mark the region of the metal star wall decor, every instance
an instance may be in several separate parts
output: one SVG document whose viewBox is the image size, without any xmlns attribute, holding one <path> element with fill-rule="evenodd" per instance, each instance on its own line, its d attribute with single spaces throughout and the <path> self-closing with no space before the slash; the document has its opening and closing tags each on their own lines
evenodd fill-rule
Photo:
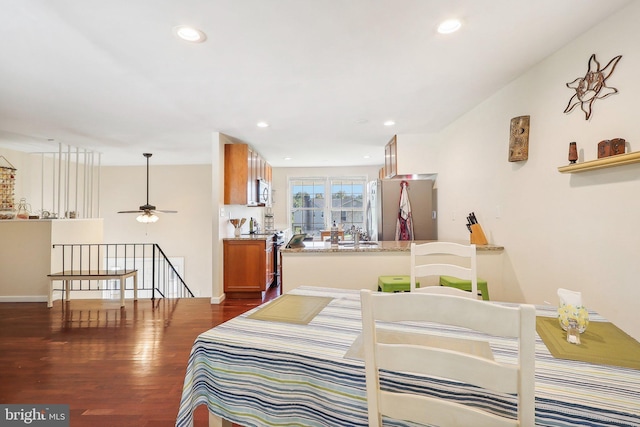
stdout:
<svg viewBox="0 0 640 427">
<path fill-rule="evenodd" d="M 607 86 L 606 82 L 613 72 L 622 55 L 615 56 L 602 70 L 595 54 L 592 54 L 588 63 L 588 70 L 584 77 L 580 77 L 571 82 L 566 84 L 567 87 L 575 90 L 575 94 L 571 98 L 563 113 L 569 113 L 579 104 L 585 115 L 585 120 L 590 119 L 592 112 L 592 106 L 596 99 L 603 99 L 619 91 L 615 88 Z"/>
</svg>

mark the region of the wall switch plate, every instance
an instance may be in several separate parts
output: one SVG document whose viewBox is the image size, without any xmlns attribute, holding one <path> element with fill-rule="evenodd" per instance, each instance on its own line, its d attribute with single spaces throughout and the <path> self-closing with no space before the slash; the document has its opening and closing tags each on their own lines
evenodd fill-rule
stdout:
<svg viewBox="0 0 640 427">
<path fill-rule="evenodd" d="M 223 207 L 221 207 L 220 210 L 220 217 L 223 218 L 226 216 L 225 208 Z"/>
</svg>

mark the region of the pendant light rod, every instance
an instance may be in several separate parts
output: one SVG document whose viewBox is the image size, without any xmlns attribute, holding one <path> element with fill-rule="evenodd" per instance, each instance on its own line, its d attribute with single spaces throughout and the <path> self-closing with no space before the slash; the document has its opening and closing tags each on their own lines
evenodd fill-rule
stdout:
<svg viewBox="0 0 640 427">
<path fill-rule="evenodd" d="M 146 189 L 146 205 L 149 206 L 149 159 L 152 155 L 152 153 L 143 153 L 143 157 L 144 155 L 146 158 L 147 164 Z"/>
</svg>

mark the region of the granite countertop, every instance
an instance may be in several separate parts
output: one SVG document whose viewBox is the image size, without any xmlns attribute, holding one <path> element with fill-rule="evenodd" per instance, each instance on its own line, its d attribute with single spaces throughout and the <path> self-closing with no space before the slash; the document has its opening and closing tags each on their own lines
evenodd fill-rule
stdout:
<svg viewBox="0 0 640 427">
<path fill-rule="evenodd" d="M 267 235 L 263 234 L 249 235 L 242 235 L 238 237 L 234 237 L 236 236 L 231 237 L 223 238 L 223 240 L 261 240 L 265 241 L 269 240 L 269 241 L 273 239 L 273 233 Z"/>
<path fill-rule="evenodd" d="M 305 248 L 290 248 L 282 247 L 279 252 L 286 253 L 322 253 L 339 252 L 343 253 L 348 252 L 410 252 L 410 245 L 412 241 L 391 241 L 367 242 L 360 242 L 359 248 L 354 248 L 353 242 L 349 241 L 342 242 L 337 248 L 332 248 L 330 242 L 312 241 L 304 241 Z M 504 246 L 490 245 L 476 245 L 477 251 L 480 252 L 494 251 L 498 252 L 504 250 Z M 414 241 L 412 242 L 418 244 L 425 243 L 428 241 Z M 468 242 L 458 242 L 461 243 L 468 244 Z"/>
</svg>

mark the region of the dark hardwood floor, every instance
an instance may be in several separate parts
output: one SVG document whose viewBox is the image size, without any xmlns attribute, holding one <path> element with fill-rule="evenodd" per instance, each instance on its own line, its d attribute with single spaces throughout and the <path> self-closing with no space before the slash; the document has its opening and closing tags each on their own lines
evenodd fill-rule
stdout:
<svg viewBox="0 0 640 427">
<path fill-rule="evenodd" d="M 46 303 L 0 303 L 0 404 L 70 404 L 70 426 L 75 427 L 150 427 L 173 426 L 177 415 L 189 352 L 197 335 L 262 303 L 279 295 L 279 287 L 269 289 L 263 299 L 229 300 L 213 306 L 208 298 L 128 302 L 122 310 L 117 300 L 73 300 L 69 303 L 55 302 L 53 308 L 47 310 Z M 203 405 L 196 410 L 196 426 L 207 426 L 207 412 Z"/>
</svg>

